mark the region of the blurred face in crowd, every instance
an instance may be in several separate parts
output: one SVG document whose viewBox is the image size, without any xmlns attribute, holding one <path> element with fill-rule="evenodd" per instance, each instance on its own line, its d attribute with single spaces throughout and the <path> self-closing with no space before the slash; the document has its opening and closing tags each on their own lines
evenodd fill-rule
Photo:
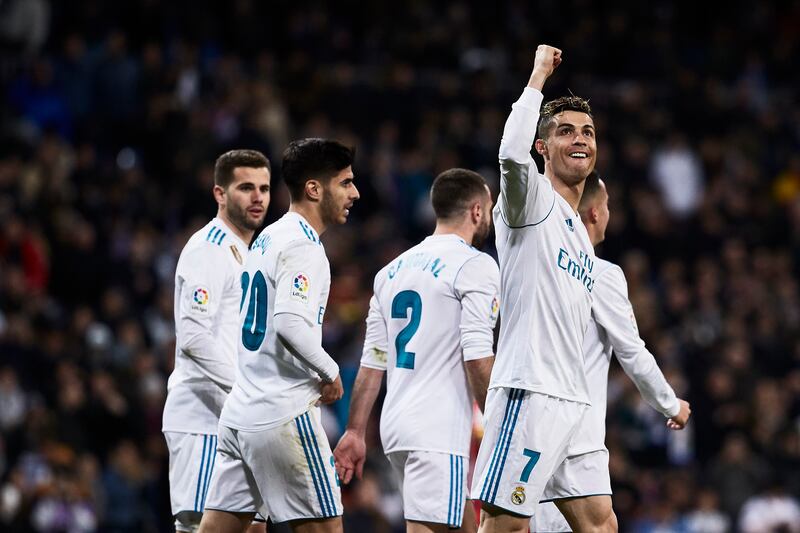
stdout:
<svg viewBox="0 0 800 533">
<path fill-rule="evenodd" d="M 322 219 L 326 226 L 332 224 L 344 224 L 349 216 L 349 211 L 355 201 L 359 199 L 360 195 L 354 183 L 354 175 L 351 167 L 349 166 L 322 184 L 322 194 L 320 200 L 320 208 Z"/>
<path fill-rule="evenodd" d="M 536 149 L 545 158 L 546 172 L 549 165 L 550 175 L 560 180 L 569 186 L 581 183 L 594 168 L 597 149 L 593 119 L 587 114 L 579 111 L 567 110 L 555 115 L 555 123 L 546 139 L 537 140 Z"/>
<path fill-rule="evenodd" d="M 270 182 L 271 178 L 269 170 L 264 167 L 258 168 L 238 167 L 233 170 L 233 181 L 224 189 L 216 185 L 218 201 L 231 223 L 246 231 L 256 231 L 263 223 L 270 200 Z"/>
</svg>

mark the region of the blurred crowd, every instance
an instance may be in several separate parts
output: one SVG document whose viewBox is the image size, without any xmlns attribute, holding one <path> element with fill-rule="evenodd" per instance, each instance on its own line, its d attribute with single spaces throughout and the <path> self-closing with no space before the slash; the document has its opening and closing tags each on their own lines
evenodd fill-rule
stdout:
<svg viewBox="0 0 800 533">
<path fill-rule="evenodd" d="M 669 432 L 617 365 L 611 367 L 607 433 L 614 497 L 621 532 L 800 531 L 800 75 L 800 3 L 790 2 L 709 4 L 663 0 L 610 6 L 588 0 L 558 1 L 313 3 L 192 0 L 71 1 L 1 0 L 0 4 L 0 426 L 0 530 L 12 532 L 170 532 L 166 447 L 160 429 L 166 382 L 174 361 L 173 278 L 177 256 L 188 237 L 214 215 L 212 162 L 227 148 L 255 148 L 267 154 L 276 170 L 288 140 L 308 136 L 331 136 L 357 146 L 356 182 L 362 194 L 347 225 L 323 236 L 333 273 L 323 342 L 351 383 L 357 369 L 373 274 L 433 228 L 427 192 L 435 174 L 456 165 L 478 170 L 498 189 L 497 151 L 505 117 L 527 81 L 537 43 L 562 47 L 565 61 L 545 89 L 546 99 L 571 91 L 591 100 L 598 132 L 598 169 L 610 188 L 611 225 L 598 254 L 624 266 L 640 330 L 677 393 L 692 402 L 693 420 L 685 432 Z M 371 456 L 364 480 L 345 490 L 346 531 L 392 532 L 402 525 L 399 497 L 381 455 L 376 423 L 372 423 Z M 347 398 L 325 414 L 330 437 L 335 439 L 346 418 Z M 289 200 L 277 173 L 268 222 L 284 213 Z"/>
</svg>

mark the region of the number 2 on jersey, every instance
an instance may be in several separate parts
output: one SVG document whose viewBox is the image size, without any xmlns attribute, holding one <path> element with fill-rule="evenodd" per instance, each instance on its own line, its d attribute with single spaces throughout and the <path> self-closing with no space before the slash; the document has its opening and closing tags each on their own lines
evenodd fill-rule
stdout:
<svg viewBox="0 0 800 533">
<path fill-rule="evenodd" d="M 250 351 L 257 351 L 263 342 L 266 335 L 268 302 L 267 297 L 267 286 L 265 278 L 261 271 L 257 271 L 253 277 L 251 285 L 249 282 L 249 275 L 246 271 L 242 275 L 241 282 L 243 291 L 241 304 L 243 304 L 246 296 L 247 290 L 250 289 L 250 296 L 246 316 L 242 328 L 242 344 Z"/>
<path fill-rule="evenodd" d="M 415 353 L 406 351 L 406 346 L 416 332 L 420 324 L 422 305 L 420 294 L 415 291 L 409 290 L 405 290 L 397 294 L 392 302 L 392 311 L 391 315 L 393 319 L 404 319 L 408 318 L 408 310 L 411 309 L 411 317 L 409 323 L 399 332 L 395 341 L 397 356 L 396 366 L 399 368 L 414 369 L 415 357 Z"/>
</svg>

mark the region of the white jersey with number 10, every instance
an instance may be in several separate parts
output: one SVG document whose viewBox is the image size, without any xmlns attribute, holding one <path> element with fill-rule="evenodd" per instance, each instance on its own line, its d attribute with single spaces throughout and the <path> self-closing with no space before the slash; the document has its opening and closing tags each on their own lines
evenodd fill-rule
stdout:
<svg viewBox="0 0 800 533">
<path fill-rule="evenodd" d="M 242 431 L 260 431 L 281 425 L 304 413 L 320 396 L 320 376 L 291 353 L 278 339 L 273 325 L 274 315 L 288 313 L 300 316 L 313 327 L 313 333 L 319 343 L 322 335 L 322 321 L 330 287 L 330 267 L 318 235 L 304 218 L 295 212 L 290 212 L 263 230 L 251 247 L 246 260 L 241 282 L 243 291 L 240 312 L 241 334 L 239 342 L 238 363 L 235 384 L 224 406 L 220 419 L 220 424 Z"/>
</svg>

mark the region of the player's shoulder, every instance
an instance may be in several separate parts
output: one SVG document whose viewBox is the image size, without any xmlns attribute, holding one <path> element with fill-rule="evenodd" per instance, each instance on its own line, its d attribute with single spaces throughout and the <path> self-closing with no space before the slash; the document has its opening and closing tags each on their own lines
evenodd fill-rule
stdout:
<svg viewBox="0 0 800 533">
<path fill-rule="evenodd" d="M 626 289 L 627 283 L 623 270 L 619 265 L 596 256 L 595 265 L 595 287 L 599 284 L 612 286 Z"/>
<path fill-rule="evenodd" d="M 265 233 L 269 236 L 270 240 L 277 245 L 283 250 L 294 248 L 308 248 L 310 251 L 317 247 L 324 255 L 324 249 L 318 233 L 303 217 L 293 212 L 288 212 L 279 219 L 265 229 Z"/>
<path fill-rule="evenodd" d="M 620 274 L 624 275 L 620 266 L 612 262 L 597 256 L 596 255 L 595 266 L 595 273 L 597 277 L 604 274 L 613 274 L 611 275 Z"/>
<path fill-rule="evenodd" d="M 229 230 L 216 219 L 213 219 L 203 227 L 193 234 L 187 242 L 181 253 L 181 257 L 203 257 L 214 258 L 223 257 L 225 248 L 225 243 L 231 240 L 229 237 Z"/>
</svg>

